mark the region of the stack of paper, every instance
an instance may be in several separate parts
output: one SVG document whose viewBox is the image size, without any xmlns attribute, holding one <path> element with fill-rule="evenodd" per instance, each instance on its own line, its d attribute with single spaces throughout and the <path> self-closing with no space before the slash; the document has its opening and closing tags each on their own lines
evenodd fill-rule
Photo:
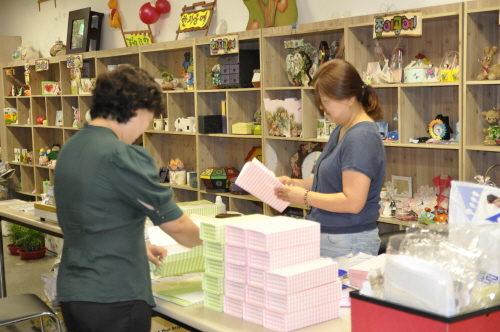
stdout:
<svg viewBox="0 0 500 332">
<path fill-rule="evenodd" d="M 238 122 L 240 123 L 233 124 L 232 127 L 232 134 L 236 135 L 239 134 L 247 135 L 249 134 L 253 134 L 253 129 L 254 123 L 250 122 L 248 123 Z"/>
<path fill-rule="evenodd" d="M 247 264 L 247 249 L 226 244 L 225 249 L 225 260 L 226 262 L 238 265 L 246 266 Z"/>
<path fill-rule="evenodd" d="M 224 294 L 224 278 L 216 277 L 206 273 L 203 274 L 202 283 L 202 289 L 207 292 L 210 292 L 214 294 Z"/>
<path fill-rule="evenodd" d="M 245 164 L 236 180 L 235 184 L 264 202 L 279 212 L 283 212 L 290 203 L 279 199 L 275 196 L 274 189 L 283 186 L 283 185 L 270 170 L 265 167 L 256 157 L 252 161 Z"/>
<path fill-rule="evenodd" d="M 258 306 L 263 306 L 264 303 L 265 305 L 266 297 L 266 293 L 263 289 L 256 287 L 251 286 L 247 284 L 246 292 L 246 296 L 245 300 L 247 304 L 248 303 Z"/>
<path fill-rule="evenodd" d="M 157 266 L 150 262 L 150 266 L 151 270 L 156 277 L 163 277 L 179 275 L 196 272 L 204 272 L 203 246 L 198 246 L 187 251 L 174 254 L 171 253 L 163 260 L 161 265 Z"/>
<path fill-rule="evenodd" d="M 186 215 L 190 216 L 194 214 L 210 217 L 215 217 L 219 212 L 219 207 L 214 203 L 207 200 L 201 200 L 197 201 L 183 202 L 176 203 Z"/>
<path fill-rule="evenodd" d="M 202 289 L 202 280 L 199 278 L 192 278 L 183 280 L 153 284 L 153 295 L 164 300 L 175 303 L 182 306 L 189 306 L 202 303 L 204 296 Z"/>
<path fill-rule="evenodd" d="M 254 323 L 259 325 L 263 325 L 264 313 L 265 309 L 257 305 L 254 305 L 248 302 L 245 302 L 244 304 L 243 319 Z"/>
<path fill-rule="evenodd" d="M 224 296 L 224 312 L 237 317 L 239 318 L 243 318 L 243 314 L 244 302 L 239 300 L 233 299 L 227 296 Z"/>
<path fill-rule="evenodd" d="M 224 261 L 215 260 L 207 258 L 205 258 L 205 273 L 221 278 L 225 278 L 225 270 Z"/>
<path fill-rule="evenodd" d="M 247 267 L 245 266 L 233 264 L 226 262 L 225 265 L 225 275 L 227 280 L 229 280 L 241 283 L 246 283 L 247 275 Z"/>
<path fill-rule="evenodd" d="M 362 285 L 367 279 L 368 272 L 372 269 L 376 269 L 384 267 L 386 263 L 386 254 L 382 254 L 371 258 L 350 268 L 348 271 L 349 279 L 349 284 L 357 288 L 362 288 Z"/>
<path fill-rule="evenodd" d="M 298 263 L 319 258 L 320 256 L 320 251 L 319 242 L 313 242 L 311 243 L 302 245 L 268 252 L 255 250 L 248 250 L 248 254 L 247 258 L 249 267 L 265 270 L 274 269 Z"/>
<path fill-rule="evenodd" d="M 47 298 L 50 302 L 52 306 L 59 306 L 59 302 L 57 299 L 57 276 L 54 272 L 51 272 L 47 273 L 43 273 L 41 274 L 41 278 L 44 283 L 44 292 Z"/>
<path fill-rule="evenodd" d="M 246 287 L 245 283 L 241 283 L 232 281 L 227 279 L 225 279 L 225 294 L 226 296 L 236 300 L 244 302 L 245 300 L 246 291 Z"/>
</svg>

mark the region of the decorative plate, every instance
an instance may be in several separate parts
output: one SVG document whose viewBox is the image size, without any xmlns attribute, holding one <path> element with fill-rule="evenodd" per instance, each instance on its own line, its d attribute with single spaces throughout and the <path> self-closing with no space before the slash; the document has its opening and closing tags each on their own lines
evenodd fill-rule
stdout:
<svg viewBox="0 0 500 332">
<path fill-rule="evenodd" d="M 308 142 L 304 144 L 300 144 L 298 151 L 294 154 L 293 154 L 290 162 L 292 170 L 291 178 L 305 179 L 311 177 L 315 163 L 317 159 L 315 153 L 323 151 L 324 145 L 327 143 Z M 305 161 L 309 156 L 308 162 L 303 167 Z M 311 155 L 312 153 L 313 157 L 309 157 Z M 304 173 L 305 170 L 308 173 Z"/>
<path fill-rule="evenodd" d="M 304 160 L 301 167 L 302 173 L 302 178 L 304 179 L 308 179 L 313 177 L 314 176 L 314 172 L 316 168 L 316 162 L 319 157 L 322 153 L 318 151 L 314 151 L 310 153 L 309 153 L 305 159 Z"/>
<path fill-rule="evenodd" d="M 265 164 L 268 169 L 274 173 L 276 171 L 277 163 L 277 155 L 274 149 L 268 144 L 266 144 L 265 153 Z"/>
<path fill-rule="evenodd" d="M 308 85 L 311 80 L 309 73 L 312 63 L 308 55 L 303 51 L 295 51 L 290 54 L 286 56 L 286 63 L 287 75 L 289 80 L 292 84 L 297 86 L 300 85 L 308 86 Z"/>
</svg>

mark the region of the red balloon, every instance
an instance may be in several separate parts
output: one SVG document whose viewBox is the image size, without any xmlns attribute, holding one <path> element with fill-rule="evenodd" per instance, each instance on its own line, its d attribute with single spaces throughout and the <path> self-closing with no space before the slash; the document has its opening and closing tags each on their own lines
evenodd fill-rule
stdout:
<svg viewBox="0 0 500 332">
<path fill-rule="evenodd" d="M 141 6 L 139 13 L 140 18 L 143 23 L 148 24 L 153 24 L 157 22 L 160 16 L 160 15 L 155 9 L 155 8 L 148 2 Z"/>
<path fill-rule="evenodd" d="M 168 0 L 157 0 L 156 5 L 156 11 L 161 14 L 165 14 L 169 12 L 171 8 L 170 3 L 169 4 Z"/>
</svg>

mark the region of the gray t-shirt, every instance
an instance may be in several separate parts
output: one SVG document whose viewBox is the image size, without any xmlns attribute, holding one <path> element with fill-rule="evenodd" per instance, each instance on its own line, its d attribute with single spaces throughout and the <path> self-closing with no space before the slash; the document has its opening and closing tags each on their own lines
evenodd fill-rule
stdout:
<svg viewBox="0 0 500 332">
<path fill-rule="evenodd" d="M 143 300 L 154 307 L 149 269 L 145 245 L 144 226 L 146 215 L 157 225 L 177 219 L 184 213 L 171 199 L 172 194 L 171 189 L 158 184 L 158 172 L 152 158 L 144 148 L 123 143 L 117 137 L 109 128 L 87 125 L 66 143 L 59 154 L 55 173 L 54 186 L 58 220 L 64 236 L 64 243 L 57 283 L 58 300 L 63 301 L 83 301 L 107 303 L 135 300 Z M 146 208 L 140 201 L 153 206 L 153 210 Z"/>
<path fill-rule="evenodd" d="M 312 207 L 305 219 L 317 221 L 321 224 L 321 233 L 339 234 L 354 233 L 376 229 L 376 221 L 379 217 L 379 210 L 380 192 L 386 173 L 386 159 L 385 150 L 376 124 L 372 122 L 360 122 L 348 130 L 342 139 L 337 143 L 341 127 L 337 126 L 317 161 L 313 179 L 312 191 L 323 193 L 338 193 L 343 191 L 342 182 L 342 172 L 352 170 L 362 173 L 369 177 L 371 181 L 366 204 L 359 214 L 330 212 Z"/>
</svg>

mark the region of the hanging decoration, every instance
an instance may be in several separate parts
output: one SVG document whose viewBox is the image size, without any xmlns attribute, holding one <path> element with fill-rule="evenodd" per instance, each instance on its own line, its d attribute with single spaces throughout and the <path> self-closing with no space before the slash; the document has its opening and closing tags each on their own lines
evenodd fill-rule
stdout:
<svg viewBox="0 0 500 332">
<path fill-rule="evenodd" d="M 153 24 L 157 22 L 161 14 L 165 14 L 170 12 L 170 3 L 166 0 L 155 0 L 157 1 L 148 2 L 142 5 L 140 9 L 139 14 L 141 21 L 146 24 Z"/>
<path fill-rule="evenodd" d="M 110 15 L 109 13 L 110 19 L 110 26 L 117 29 L 122 27 L 121 17 L 119 12 L 118 11 L 118 0 L 110 0 L 108 3 L 108 8 L 112 9 Z"/>
</svg>

